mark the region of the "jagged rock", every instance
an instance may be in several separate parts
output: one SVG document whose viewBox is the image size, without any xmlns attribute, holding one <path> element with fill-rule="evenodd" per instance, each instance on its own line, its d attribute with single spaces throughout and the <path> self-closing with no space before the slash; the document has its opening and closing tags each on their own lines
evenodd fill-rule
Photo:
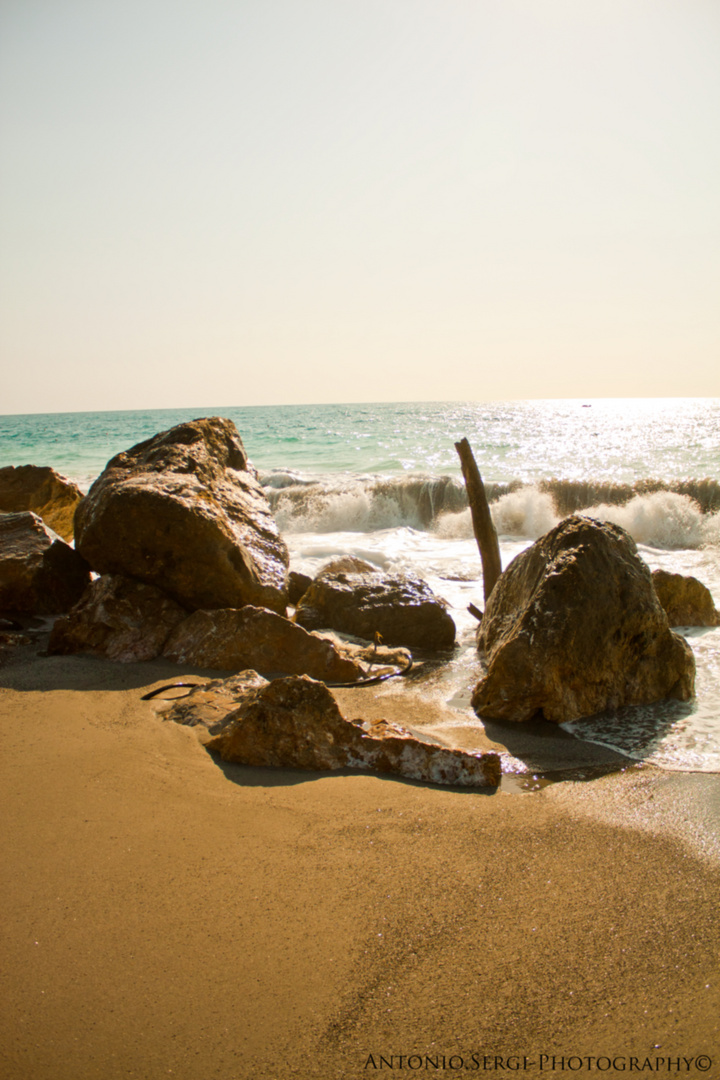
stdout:
<svg viewBox="0 0 720 1080">
<path fill-rule="evenodd" d="M 333 696 L 325 686 L 304 676 L 278 679 L 249 697 L 230 716 L 223 732 L 209 741 L 206 747 L 226 761 L 257 766 L 289 767 L 321 771 L 348 768 L 401 775 L 409 778 L 437 783 L 475 787 L 496 786 L 500 780 L 500 759 L 496 753 L 472 753 L 446 748 L 431 742 L 425 742 L 399 726 L 383 720 L 348 720 L 343 717 Z"/>
<path fill-rule="evenodd" d="M 185 423 L 157 435 L 112 458 L 76 512 L 76 546 L 97 572 L 124 575 L 159 587 L 187 609 L 239 607 L 251 602 L 283 613 L 287 602 L 286 580 L 288 552 L 233 422 L 211 417 Z"/>
<path fill-rule="evenodd" d="M 0 610 L 46 614 L 55 614 L 68 611 L 79 599 L 90 580 L 89 567 L 83 558 L 42 522 L 39 516 L 31 512 L 0 514 Z"/>
<path fill-rule="evenodd" d="M 363 673 L 361 665 L 340 653 L 330 641 L 309 633 L 289 620 L 270 611 L 252 606 L 242 608 L 195 612 L 173 630 L 164 650 L 164 657 L 179 663 L 221 670 L 240 670 L 250 668 L 264 672 L 280 672 L 292 674 L 307 674 L 327 682 L 355 682 Z"/>
<path fill-rule="evenodd" d="M 93 582 L 69 614 L 57 620 L 51 633 L 48 650 L 52 654 L 88 653 L 107 657 L 115 661 L 130 662 L 153 659 L 160 654 L 173 628 L 187 617 L 187 611 L 156 587 L 118 575 L 105 575 Z"/>
<path fill-rule="evenodd" d="M 29 465 L 0 467 L 0 512 L 10 513 L 28 511 L 34 512 L 42 518 L 46 525 L 67 542 L 73 539 L 73 521 L 76 508 L 83 496 L 78 486 L 48 466 Z"/>
<path fill-rule="evenodd" d="M 237 709 L 255 696 L 258 690 L 268 685 L 268 681 L 254 670 L 246 670 L 227 678 L 197 684 L 185 697 L 172 701 L 158 702 L 155 707 L 164 713 L 164 719 L 186 726 L 195 727 L 201 741 L 205 743 L 213 736 L 221 733 L 233 720 Z"/>
<path fill-rule="evenodd" d="M 652 582 L 659 600 L 667 615 L 670 626 L 720 626 L 720 614 L 715 608 L 712 596 L 708 588 L 693 576 L 684 576 L 659 569 L 652 572 Z"/>
<path fill-rule="evenodd" d="M 295 571 L 290 571 L 288 578 L 288 600 L 291 605 L 296 605 L 312 582 L 313 579 L 308 575 Z"/>
<path fill-rule="evenodd" d="M 561 723 L 625 705 L 639 705 L 670 697 L 686 700 L 693 695 L 695 665 L 691 647 L 671 630 L 653 588 L 649 569 L 639 557 L 633 540 L 621 527 L 576 516 L 567 518 L 512 561 L 495 586 L 478 633 L 478 645 L 484 655 L 487 673 L 475 688 L 471 704 L 482 718 L 522 721 L 541 713 L 546 719 Z"/>
<path fill-rule="evenodd" d="M 429 650 L 440 650 L 452 647 L 455 640 L 455 625 L 444 601 L 436 596 L 425 581 L 408 574 L 388 574 L 365 568 L 370 565 L 353 559 L 349 563 L 363 569 L 338 569 L 338 562 L 332 563 L 320 573 L 298 603 L 295 618 L 297 623 L 309 630 L 331 629 L 372 640 L 378 631 L 386 645 Z"/>
</svg>

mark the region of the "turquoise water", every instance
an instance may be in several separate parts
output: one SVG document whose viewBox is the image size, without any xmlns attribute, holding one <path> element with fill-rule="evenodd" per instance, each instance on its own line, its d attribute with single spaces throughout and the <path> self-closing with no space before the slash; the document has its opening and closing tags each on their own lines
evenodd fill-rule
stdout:
<svg viewBox="0 0 720 1080">
<path fill-rule="evenodd" d="M 631 533 L 648 565 L 695 576 L 708 585 L 720 609 L 720 399 L 634 399 L 490 403 L 411 403 L 197 409 L 0 416 L 0 465 L 49 464 L 87 488 L 113 455 L 177 423 L 205 414 L 232 418 L 258 471 L 289 547 L 293 567 L 313 574 L 326 560 L 342 553 L 359 556 L 382 568 L 420 573 L 451 606 L 458 628 L 458 649 L 442 675 L 422 692 L 452 704 L 471 717 L 469 694 L 480 673 L 467 603 L 482 603 L 481 571 L 454 443 L 467 436 L 489 489 L 504 564 L 572 509 L 617 522 Z M 612 746 L 633 758 L 676 769 L 720 772 L 720 628 L 682 630 L 694 649 L 697 665 L 697 697 L 691 704 L 668 703 L 584 720 L 569 729 L 580 738 Z"/>
<path fill-rule="evenodd" d="M 182 421 L 200 416 L 219 415 L 233 419 L 256 466 L 263 470 L 275 469 L 314 473 L 458 475 L 454 443 L 463 437 L 469 438 L 486 481 L 536 480 L 555 476 L 571 480 L 631 481 L 647 478 L 672 479 L 717 477 L 720 439 L 720 399 L 629 399 L 617 400 L 486 403 L 421 403 L 259 407 L 218 407 L 214 409 L 153 410 L 132 412 L 65 413 L 0 416 L 0 465 L 49 464 L 86 485 L 114 454 Z"/>
</svg>

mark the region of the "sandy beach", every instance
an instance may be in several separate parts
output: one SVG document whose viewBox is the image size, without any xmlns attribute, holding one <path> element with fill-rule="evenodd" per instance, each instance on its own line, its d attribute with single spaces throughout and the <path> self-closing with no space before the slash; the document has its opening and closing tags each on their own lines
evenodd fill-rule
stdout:
<svg viewBox="0 0 720 1080">
<path fill-rule="evenodd" d="M 718 778 L 633 769 L 594 780 L 553 784 L 538 790 L 462 791 L 348 772 L 332 775 L 218 765 L 189 730 L 165 721 L 141 693 L 179 674 L 167 662 L 124 665 L 84 658 L 39 657 L 37 643 L 5 651 L 0 669 L 2 832 L 2 1010 L 0 1014 L 0 1072 L 5 1080 L 107 1080 L 172 1076 L 180 1080 L 362 1077 L 385 1073 L 522 1072 L 548 1075 L 633 1071 L 720 1076 L 720 1022 L 717 822 Z M 373 697 L 355 690 L 342 708 L 373 712 Z M 404 707 L 399 694 L 393 703 L 397 719 Z"/>
</svg>

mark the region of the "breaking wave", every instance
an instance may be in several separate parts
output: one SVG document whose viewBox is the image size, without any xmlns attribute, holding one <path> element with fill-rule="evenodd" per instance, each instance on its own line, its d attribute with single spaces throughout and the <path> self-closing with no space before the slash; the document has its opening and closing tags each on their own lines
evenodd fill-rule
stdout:
<svg viewBox="0 0 720 1080">
<path fill-rule="evenodd" d="M 720 546 L 720 484 L 711 480 L 671 482 L 641 481 L 633 485 L 569 481 L 553 479 L 534 484 L 486 484 L 494 522 L 500 536 L 536 539 L 570 513 L 578 512 L 600 520 L 614 522 L 627 530 L 638 543 L 668 550 Z M 454 477 L 403 476 L 394 478 L 334 476 L 318 479 L 285 470 L 275 470 L 260 477 L 281 530 L 290 533 L 372 532 L 402 526 L 432 532 L 442 538 L 472 538 L 473 530 L 464 484 Z"/>
</svg>

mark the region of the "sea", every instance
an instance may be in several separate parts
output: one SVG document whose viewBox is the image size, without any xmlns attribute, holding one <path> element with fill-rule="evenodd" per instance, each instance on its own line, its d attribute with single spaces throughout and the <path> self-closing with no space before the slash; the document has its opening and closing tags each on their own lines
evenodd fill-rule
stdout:
<svg viewBox="0 0 720 1080">
<path fill-rule="evenodd" d="M 648 566 L 695 576 L 707 586 L 720 610 L 720 399 L 649 399 L 526 400 L 484 403 L 444 402 L 230 407 L 16 415 L 0 416 L 0 465 L 48 464 L 87 489 L 113 455 L 182 421 L 203 416 L 224 416 L 234 421 L 263 484 L 291 554 L 291 568 L 311 574 L 340 553 L 357 556 L 384 570 L 409 570 L 421 576 L 450 604 L 458 629 L 458 643 L 453 655 L 429 667 L 428 678 L 415 683 L 415 691 L 459 711 L 470 725 L 476 722 L 468 701 L 480 671 L 469 604 L 483 607 L 482 575 L 455 444 L 468 438 L 489 494 L 504 566 L 569 512 L 618 523 L 631 534 Z M 679 628 L 694 650 L 697 665 L 696 698 L 687 704 L 673 701 L 609 712 L 563 726 L 573 737 L 614 749 L 633 762 L 647 762 L 668 770 L 720 773 L 720 628 Z"/>
</svg>

